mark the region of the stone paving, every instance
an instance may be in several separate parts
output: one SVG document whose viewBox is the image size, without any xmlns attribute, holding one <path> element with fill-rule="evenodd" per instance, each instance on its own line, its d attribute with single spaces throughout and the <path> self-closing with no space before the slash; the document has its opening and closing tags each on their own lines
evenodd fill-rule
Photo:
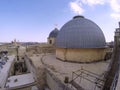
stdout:
<svg viewBox="0 0 120 90">
<path fill-rule="evenodd" d="M 72 80 L 72 72 L 74 72 L 80 70 L 82 68 L 89 71 L 99 75 L 98 76 L 100 77 L 100 79 L 104 72 L 105 73 L 107 71 L 110 60 L 106 61 L 95 62 L 91 63 L 78 63 L 66 62 L 56 59 L 55 54 L 49 54 L 43 55 L 45 54 L 41 54 L 39 55 L 34 55 L 31 57 L 32 61 L 33 62 L 35 66 L 40 68 L 42 64 L 42 62 L 44 66 L 48 69 L 60 80 L 64 83 L 64 80 L 66 76 L 69 77 L 69 80 Z M 86 85 L 86 82 L 82 84 L 83 86 Z M 92 84 L 89 84 L 87 88 L 89 88 L 89 86 Z M 89 79 L 91 79 L 90 77 Z M 89 90 L 91 89 L 87 89 Z M 97 88 L 96 90 L 98 90 Z"/>
<path fill-rule="evenodd" d="M 110 60 L 106 61 L 95 62 L 91 63 L 78 63 L 66 62 L 56 59 L 55 54 L 46 54 L 48 55 L 44 56 L 43 60 L 42 60 L 43 62 L 48 68 L 49 69 L 51 70 L 53 74 L 63 82 L 64 82 L 64 80 L 66 76 L 69 77 L 69 80 L 72 80 L 72 72 L 75 72 L 81 69 L 81 68 L 89 71 L 98 75 L 100 79 L 101 78 L 102 78 L 101 76 L 107 71 Z M 85 79 L 83 84 L 81 83 L 82 86 L 86 86 L 86 89 L 89 90 L 92 88 L 89 89 L 89 87 L 91 86 L 90 82 L 88 85 L 86 81 L 85 81 Z M 92 79 L 94 78 L 92 78 L 87 76 L 87 78 Z M 95 89 L 98 90 L 100 89 Z M 87 84 L 87 87 L 86 85 Z"/>
</svg>

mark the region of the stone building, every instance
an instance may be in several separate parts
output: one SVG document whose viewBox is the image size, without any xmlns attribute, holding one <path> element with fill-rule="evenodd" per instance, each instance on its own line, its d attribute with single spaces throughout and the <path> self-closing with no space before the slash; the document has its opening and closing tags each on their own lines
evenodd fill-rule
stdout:
<svg viewBox="0 0 120 90">
<path fill-rule="evenodd" d="M 58 35 L 56 39 L 56 58 L 57 58 L 64 61 L 81 62 L 91 62 L 96 61 L 103 60 L 105 55 L 105 47 L 106 43 L 104 35 L 102 31 L 97 24 L 96 24 L 92 21 L 82 16 L 76 16 L 71 20 L 69 21 L 65 24 L 63 26 L 60 30 Z"/>
<path fill-rule="evenodd" d="M 56 40 L 56 38 L 58 34 L 59 31 L 56 27 L 54 30 L 50 32 L 48 39 L 48 44 L 54 45 Z"/>
</svg>

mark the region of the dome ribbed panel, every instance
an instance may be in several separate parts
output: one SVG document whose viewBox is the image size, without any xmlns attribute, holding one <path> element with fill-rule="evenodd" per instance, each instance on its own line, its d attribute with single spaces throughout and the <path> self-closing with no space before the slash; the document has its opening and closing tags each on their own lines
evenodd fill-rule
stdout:
<svg viewBox="0 0 120 90">
<path fill-rule="evenodd" d="M 105 39 L 104 35 L 102 31 L 98 26 L 98 25 L 91 21 L 87 19 L 83 18 L 76 18 L 74 19 L 73 19 L 68 22 L 64 25 L 63 26 L 60 30 L 58 35 L 56 39 L 56 47 L 65 48 L 104 48 L 106 43 L 105 40 Z"/>
</svg>

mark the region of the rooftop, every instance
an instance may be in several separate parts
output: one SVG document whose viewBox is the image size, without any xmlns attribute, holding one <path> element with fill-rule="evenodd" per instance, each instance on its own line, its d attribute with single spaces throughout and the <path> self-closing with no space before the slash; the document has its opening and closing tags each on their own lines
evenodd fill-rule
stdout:
<svg viewBox="0 0 120 90">
<path fill-rule="evenodd" d="M 12 88 L 16 89 L 14 88 L 24 87 L 22 86 L 32 85 L 35 81 L 32 74 L 30 73 L 26 74 L 25 74 L 13 76 L 9 77 L 6 84 L 6 87 Z"/>
<path fill-rule="evenodd" d="M 69 77 L 69 81 L 70 80 L 74 79 L 72 77 L 72 73 L 75 72 L 78 74 L 80 74 L 80 72 L 77 72 L 82 68 L 88 72 L 91 72 L 87 74 L 89 74 L 93 75 L 94 73 L 95 78 L 89 77 L 89 75 L 84 75 L 84 77 L 86 77 L 94 82 L 97 81 L 96 77 L 100 78 L 98 79 L 103 79 L 103 76 L 105 73 L 107 71 L 110 60 L 106 61 L 103 61 L 91 63 L 78 63 L 64 62 L 57 59 L 56 58 L 55 54 L 45 54 L 47 55 L 40 54 L 40 55 L 36 57 L 34 54 L 31 58 L 35 66 L 38 67 L 40 63 L 41 66 L 41 59 L 43 63 L 43 64 L 47 69 L 48 70 L 57 78 L 62 82 L 64 83 L 64 80 L 66 76 Z M 89 82 L 90 81 L 85 81 L 85 79 L 82 79 L 82 83 L 81 81 L 80 86 L 84 87 L 85 89 L 86 90 L 93 90 L 93 86 L 95 86 L 95 82 L 94 84 Z M 78 81 L 79 81 L 80 78 L 75 79 Z M 98 90 L 100 89 L 95 89 Z M 87 83 L 87 87 L 86 85 Z"/>
<path fill-rule="evenodd" d="M 7 61 L 5 65 L 3 65 L 3 67 L 1 71 L 0 72 L 0 87 L 4 88 L 5 82 L 6 84 L 6 79 L 7 79 L 10 68 L 14 60 L 14 57 L 16 56 L 8 56 L 9 60 Z"/>
</svg>

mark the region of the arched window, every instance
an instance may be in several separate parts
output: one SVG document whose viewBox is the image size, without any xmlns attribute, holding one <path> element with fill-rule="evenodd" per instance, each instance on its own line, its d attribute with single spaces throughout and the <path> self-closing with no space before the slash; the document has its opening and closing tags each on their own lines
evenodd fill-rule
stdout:
<svg viewBox="0 0 120 90">
<path fill-rule="evenodd" d="M 52 40 L 49 40 L 49 44 L 52 44 Z"/>
</svg>

